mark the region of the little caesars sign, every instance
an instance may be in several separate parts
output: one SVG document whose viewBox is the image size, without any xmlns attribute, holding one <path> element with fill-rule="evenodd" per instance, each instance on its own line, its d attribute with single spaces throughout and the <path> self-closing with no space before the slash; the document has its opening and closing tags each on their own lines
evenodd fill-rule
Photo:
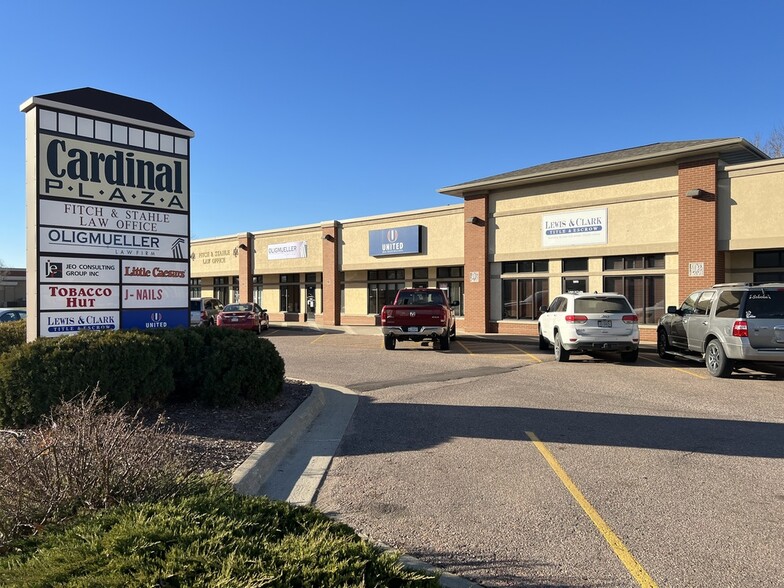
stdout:
<svg viewBox="0 0 784 588">
<path fill-rule="evenodd" d="M 189 326 L 188 292 L 189 274 L 189 141 L 194 133 L 151 103 L 88 88 L 30 98 L 20 109 L 26 114 L 28 229 L 28 339 L 72 334 L 82 330 L 105 330 Z"/>
</svg>

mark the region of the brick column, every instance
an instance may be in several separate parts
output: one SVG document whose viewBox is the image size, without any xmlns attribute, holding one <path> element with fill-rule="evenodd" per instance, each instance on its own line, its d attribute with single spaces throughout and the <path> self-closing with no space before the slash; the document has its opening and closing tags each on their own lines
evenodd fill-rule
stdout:
<svg viewBox="0 0 784 588">
<path fill-rule="evenodd" d="M 252 284 L 253 270 L 254 246 L 252 233 L 240 233 L 238 239 L 239 301 L 244 303 L 253 302 L 253 282 Z"/>
<path fill-rule="evenodd" d="M 484 333 L 488 331 L 490 311 L 490 283 L 488 253 L 488 193 L 464 195 L 464 263 L 465 297 L 465 318 L 463 322 L 463 330 L 470 332 Z"/>
<path fill-rule="evenodd" d="M 336 222 L 322 223 L 322 299 L 323 303 L 322 316 L 322 324 L 330 326 L 340 325 L 340 287 L 338 257 L 339 241 L 338 227 Z"/>
<path fill-rule="evenodd" d="M 678 190 L 679 208 L 679 227 L 678 231 L 679 247 L 679 299 L 682 300 L 694 290 L 724 281 L 725 273 L 723 252 L 717 252 L 717 226 L 718 220 L 717 207 L 717 160 L 713 159 L 679 164 L 679 186 Z M 703 276 L 689 276 L 690 264 L 704 264 Z"/>
</svg>

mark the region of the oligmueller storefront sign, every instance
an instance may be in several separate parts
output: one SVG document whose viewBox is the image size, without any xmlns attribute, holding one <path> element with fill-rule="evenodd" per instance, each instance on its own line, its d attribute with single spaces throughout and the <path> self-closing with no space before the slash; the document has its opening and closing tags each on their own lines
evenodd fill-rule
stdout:
<svg viewBox="0 0 784 588">
<path fill-rule="evenodd" d="M 40 336 L 59 336 L 87 330 L 189 326 L 188 289 L 190 270 L 188 260 L 190 233 L 190 140 L 194 135 L 192 131 L 149 102 L 88 88 L 33 97 L 20 107 L 26 116 L 27 140 L 28 264 L 28 341 Z"/>
<path fill-rule="evenodd" d="M 292 242 L 268 245 L 268 259 L 273 260 L 290 259 L 307 258 L 307 241 L 300 241 L 298 242 Z"/>
</svg>

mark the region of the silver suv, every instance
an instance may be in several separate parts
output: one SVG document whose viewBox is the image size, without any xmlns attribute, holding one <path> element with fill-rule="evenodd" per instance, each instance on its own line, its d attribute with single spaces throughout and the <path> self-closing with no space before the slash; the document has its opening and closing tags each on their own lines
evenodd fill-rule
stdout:
<svg viewBox="0 0 784 588">
<path fill-rule="evenodd" d="M 206 297 L 202 298 L 194 298 L 190 299 L 190 326 L 211 326 L 215 325 L 217 316 L 223 308 L 223 304 L 217 298 Z"/>
<path fill-rule="evenodd" d="M 743 283 L 720 284 L 694 292 L 678 307 L 669 306 L 666 313 L 659 321 L 657 331 L 657 349 L 660 356 L 665 359 L 674 355 L 689 355 L 704 359 L 707 370 L 714 377 L 728 377 L 734 369 L 748 365 L 764 369 L 772 367 L 784 368 L 784 283 L 755 284 Z"/>
<path fill-rule="evenodd" d="M 638 318 L 625 296 L 615 293 L 567 293 L 557 296 L 550 305 L 539 308 L 543 314 L 538 318 L 539 350 L 546 350 L 553 345 L 556 361 L 567 362 L 572 353 L 588 353 L 608 351 L 620 353 L 621 362 L 634 362 L 638 360 L 639 338 Z"/>
</svg>

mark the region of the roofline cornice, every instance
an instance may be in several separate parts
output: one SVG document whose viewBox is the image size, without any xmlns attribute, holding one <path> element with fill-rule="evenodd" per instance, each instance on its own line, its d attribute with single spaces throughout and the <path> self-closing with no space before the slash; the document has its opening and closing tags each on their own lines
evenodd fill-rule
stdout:
<svg viewBox="0 0 784 588">
<path fill-rule="evenodd" d="M 763 158 L 768 158 L 764 153 L 744 139 L 734 138 L 712 142 L 698 147 L 684 147 L 658 154 L 630 157 L 606 163 L 579 165 L 568 168 L 521 175 L 517 176 L 470 182 L 446 187 L 437 191 L 442 194 L 460 197 L 473 193 L 530 184 L 570 178 L 607 172 L 679 161 L 686 157 L 691 160 L 709 157 L 720 158 L 720 152 L 721 148 L 733 145 L 741 146 L 753 152 Z"/>
</svg>

